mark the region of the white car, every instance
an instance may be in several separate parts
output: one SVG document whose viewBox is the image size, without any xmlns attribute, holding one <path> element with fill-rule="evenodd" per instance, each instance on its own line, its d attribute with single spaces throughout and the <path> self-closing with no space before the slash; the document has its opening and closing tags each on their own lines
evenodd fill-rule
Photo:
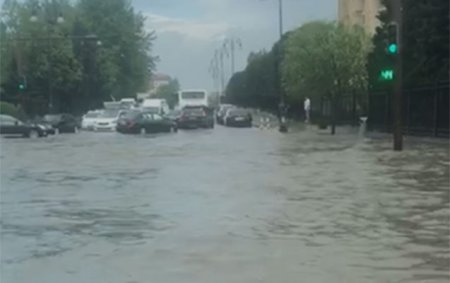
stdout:
<svg viewBox="0 0 450 283">
<path fill-rule="evenodd" d="M 114 131 L 116 130 L 117 122 L 120 116 L 121 115 L 127 111 L 116 109 L 106 109 L 96 120 L 94 126 L 94 131 Z"/>
<path fill-rule="evenodd" d="M 83 115 L 81 124 L 81 128 L 85 130 L 93 130 L 97 119 L 102 113 L 102 111 L 98 110 L 94 110 L 96 111 L 90 111 Z"/>
</svg>

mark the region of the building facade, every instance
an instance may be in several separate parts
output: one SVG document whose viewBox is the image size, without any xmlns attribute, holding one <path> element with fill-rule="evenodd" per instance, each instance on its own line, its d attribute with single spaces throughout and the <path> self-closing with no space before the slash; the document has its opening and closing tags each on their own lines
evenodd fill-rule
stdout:
<svg viewBox="0 0 450 283">
<path fill-rule="evenodd" d="M 171 78 L 169 75 L 158 73 L 155 74 L 154 73 L 150 82 L 150 89 L 149 93 L 151 97 L 152 96 L 155 95 L 158 89 L 162 86 L 170 84 Z"/>
<path fill-rule="evenodd" d="M 377 17 L 379 12 L 383 7 L 380 0 L 338 0 L 338 21 L 343 24 L 350 26 L 357 25 L 363 27 L 368 34 L 373 35 L 375 32 L 376 28 L 380 23 Z"/>
</svg>

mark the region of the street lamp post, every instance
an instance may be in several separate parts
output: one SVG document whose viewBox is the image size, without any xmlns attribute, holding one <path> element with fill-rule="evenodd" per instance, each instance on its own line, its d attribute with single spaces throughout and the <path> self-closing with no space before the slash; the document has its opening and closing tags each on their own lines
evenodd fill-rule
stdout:
<svg viewBox="0 0 450 283">
<path fill-rule="evenodd" d="M 396 51 L 397 53 L 395 57 L 395 78 L 394 85 L 393 108 L 393 147 L 395 151 L 400 151 L 403 149 L 402 114 L 402 91 L 403 87 L 402 76 L 402 65 L 403 47 L 402 38 L 403 26 L 402 3 L 400 0 L 393 1 L 394 7 L 394 20 L 397 25 L 397 36 L 396 40 L 398 45 L 391 51 Z"/>
<path fill-rule="evenodd" d="M 283 32 L 283 4 L 282 0 L 278 0 L 279 2 L 279 27 L 280 39 L 282 38 Z"/>
<path fill-rule="evenodd" d="M 279 109 L 279 115 L 280 119 L 279 123 L 279 132 L 287 132 L 288 130 L 286 119 L 286 109 L 285 101 L 283 93 L 281 81 L 282 79 L 281 67 L 282 59 L 282 48 L 283 26 L 283 0 L 278 0 L 278 4 L 279 8 L 278 10 L 279 22 L 279 46 L 277 54 L 277 73 L 278 77 L 280 102 Z"/>
</svg>

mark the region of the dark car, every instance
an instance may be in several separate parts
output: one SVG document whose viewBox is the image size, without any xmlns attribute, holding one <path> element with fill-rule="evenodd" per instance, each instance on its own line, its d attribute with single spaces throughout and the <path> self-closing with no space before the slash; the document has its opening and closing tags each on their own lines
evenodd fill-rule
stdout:
<svg viewBox="0 0 450 283">
<path fill-rule="evenodd" d="M 165 115 L 165 117 L 177 123 L 178 123 L 181 117 L 182 113 L 182 111 L 180 110 L 174 110 Z"/>
<path fill-rule="evenodd" d="M 229 109 L 223 119 L 224 119 L 224 125 L 234 127 L 252 127 L 252 118 L 251 114 L 247 111 L 242 109 Z"/>
<path fill-rule="evenodd" d="M 120 117 L 116 126 L 116 130 L 121 133 L 131 134 L 148 133 L 173 132 L 177 132 L 177 124 L 173 121 L 158 114 L 152 113 L 148 113 L 137 111 L 129 111 Z"/>
<path fill-rule="evenodd" d="M 78 128 L 78 123 L 77 119 L 73 116 L 69 114 L 49 114 L 44 116 L 43 121 L 45 124 L 50 125 L 60 133 L 76 133 L 79 127 Z"/>
<path fill-rule="evenodd" d="M 33 137 L 31 138 L 38 137 L 42 137 L 47 135 L 46 131 L 39 127 L 40 126 L 25 123 L 11 116 L 7 115 L 0 115 L 0 134 L 7 136 L 14 136 Z"/>
<path fill-rule="evenodd" d="M 181 115 L 178 121 L 178 127 L 184 129 L 207 128 L 214 128 L 213 110 L 207 107 L 201 106 L 188 106 L 183 109 Z"/>
<path fill-rule="evenodd" d="M 36 118 L 32 120 L 30 120 L 26 123 L 32 125 L 39 127 L 48 135 L 52 135 L 56 133 L 55 128 L 50 124 L 46 122 L 41 118 Z"/>
<path fill-rule="evenodd" d="M 223 104 L 219 106 L 219 108 L 216 113 L 216 119 L 217 123 L 223 125 L 224 123 L 224 117 L 226 113 L 229 109 L 231 109 L 235 108 L 235 106 L 228 104 Z"/>
</svg>

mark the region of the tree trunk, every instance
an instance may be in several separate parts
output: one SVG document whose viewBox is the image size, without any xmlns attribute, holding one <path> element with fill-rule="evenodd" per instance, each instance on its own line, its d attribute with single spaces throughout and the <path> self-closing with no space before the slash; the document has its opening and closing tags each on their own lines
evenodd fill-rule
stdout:
<svg viewBox="0 0 450 283">
<path fill-rule="evenodd" d="M 336 100 L 335 96 L 333 95 L 331 99 L 331 135 L 335 135 L 336 131 L 336 113 L 337 109 Z"/>
</svg>

